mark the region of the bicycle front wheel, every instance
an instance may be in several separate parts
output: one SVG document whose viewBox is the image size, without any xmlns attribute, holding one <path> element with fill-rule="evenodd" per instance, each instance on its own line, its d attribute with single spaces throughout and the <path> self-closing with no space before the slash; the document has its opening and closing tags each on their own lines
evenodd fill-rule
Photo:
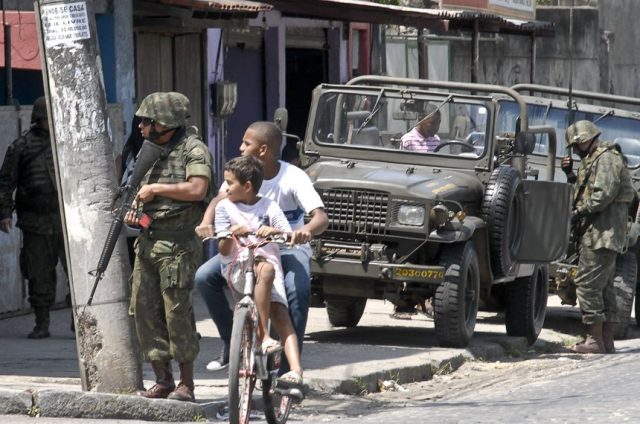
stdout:
<svg viewBox="0 0 640 424">
<path fill-rule="evenodd" d="M 230 348 L 228 385 L 229 419 L 231 424 L 248 424 L 251 410 L 251 399 L 256 379 L 254 368 L 255 362 L 255 353 L 253 349 L 255 332 L 255 323 L 250 309 L 246 305 L 236 308 L 234 315 Z"/>
</svg>

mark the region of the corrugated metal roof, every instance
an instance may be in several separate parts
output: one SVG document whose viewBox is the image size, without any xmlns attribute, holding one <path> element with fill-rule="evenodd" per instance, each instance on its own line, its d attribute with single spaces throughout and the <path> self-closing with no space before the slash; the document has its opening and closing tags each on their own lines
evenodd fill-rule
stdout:
<svg viewBox="0 0 640 424">
<path fill-rule="evenodd" d="M 553 35 L 555 31 L 554 23 L 538 21 L 521 21 L 514 19 L 506 19 L 498 15 L 484 12 L 461 10 L 429 9 L 389 5 L 360 0 L 266 0 L 271 4 L 284 13 L 330 19 L 401 25 L 434 29 L 439 30 L 472 29 L 477 20 L 481 25 L 481 32 L 498 32 L 524 34 Z"/>
<path fill-rule="evenodd" d="M 158 2 L 162 4 L 176 6 L 187 7 L 199 10 L 230 12 L 259 12 L 272 10 L 273 6 L 269 4 L 259 2 L 244 0 L 159 0 Z"/>
</svg>

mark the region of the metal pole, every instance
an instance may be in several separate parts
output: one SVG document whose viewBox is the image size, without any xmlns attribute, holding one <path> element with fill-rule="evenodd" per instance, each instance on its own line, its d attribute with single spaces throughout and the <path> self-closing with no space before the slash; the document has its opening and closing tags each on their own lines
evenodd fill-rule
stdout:
<svg viewBox="0 0 640 424">
<path fill-rule="evenodd" d="M 417 38 L 418 60 L 418 79 L 428 79 L 427 73 L 426 58 L 427 58 L 426 45 L 426 34 L 424 28 L 418 28 Z"/>
<path fill-rule="evenodd" d="M 570 9 L 569 34 L 569 79 L 568 88 L 569 92 L 568 101 L 568 125 L 574 124 L 573 123 L 575 119 L 575 114 L 573 106 L 573 89 L 572 85 L 573 79 L 573 35 L 574 31 L 573 26 L 573 6 Z"/>
<path fill-rule="evenodd" d="M 474 23 L 474 27 L 472 37 L 472 53 L 471 76 L 471 83 L 478 83 L 479 59 L 479 21 L 475 19 Z"/>
<path fill-rule="evenodd" d="M 1 0 L 0 5 L 2 9 L 2 16 L 4 36 L 4 47 L 5 69 L 5 105 L 13 105 L 14 102 L 13 95 L 12 60 L 11 49 L 12 44 L 11 33 L 11 26 L 6 21 L 6 15 L 4 5 L 4 0 Z"/>
<path fill-rule="evenodd" d="M 531 55 L 530 78 L 530 83 L 534 85 L 536 65 L 537 55 L 537 45 L 536 43 L 537 39 L 535 33 L 534 32 L 531 36 Z"/>
</svg>

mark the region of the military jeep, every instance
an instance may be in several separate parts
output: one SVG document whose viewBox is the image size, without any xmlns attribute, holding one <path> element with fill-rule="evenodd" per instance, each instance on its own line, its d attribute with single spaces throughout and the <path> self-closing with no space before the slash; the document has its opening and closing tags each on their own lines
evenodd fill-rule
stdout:
<svg viewBox="0 0 640 424">
<path fill-rule="evenodd" d="M 328 230 L 314 241 L 312 264 L 312 305 L 326 305 L 331 325 L 350 327 L 358 325 L 368 299 L 385 299 L 397 305 L 418 305 L 432 299 L 436 337 L 442 346 L 465 347 L 473 335 L 479 303 L 489 302 L 495 292 L 502 292 L 507 333 L 534 342 L 540 333 L 546 312 L 548 264 L 564 255 L 567 247 L 571 188 L 567 183 L 554 182 L 555 148 L 549 151 L 547 173 L 550 181 L 534 180 L 527 172 L 527 158 L 535 146 L 534 133 L 543 133 L 555 144 L 554 128 L 528 125 L 526 104 L 515 90 L 497 86 L 369 76 L 363 76 L 342 85 L 319 85 L 314 91 L 309 121 L 301 149 L 307 172 L 323 200 L 330 222 Z M 404 149 L 401 137 L 432 109 L 440 112 L 439 145 L 426 153 Z M 495 131 L 500 107 L 498 96 L 508 96 L 520 106 L 520 117 L 508 131 Z"/>
<path fill-rule="evenodd" d="M 553 126 L 560 141 L 565 139 L 565 131 L 572 121 L 587 120 L 594 122 L 602 132 L 600 139 L 612 142 L 619 146 L 627 161 L 627 167 L 632 177 L 632 183 L 636 191 L 640 190 L 640 112 L 621 108 L 640 108 L 640 99 L 594 92 L 574 90 L 569 97 L 569 90 L 563 88 L 526 84 L 521 84 L 511 88 L 519 92 L 532 94 L 522 97 L 527 105 L 529 124 Z M 636 295 L 638 280 L 637 276 L 638 270 L 637 263 L 640 251 L 637 241 L 640 234 L 640 222 L 638 222 L 638 205 L 636 201 L 630 207 L 630 221 L 628 243 L 628 250 L 617 258 L 614 285 L 616 290 L 618 307 L 622 320 L 616 328 L 615 337 L 620 340 L 627 337 L 635 296 L 635 311 L 636 321 L 640 320 L 640 301 Z M 554 263 L 550 267 L 550 293 L 559 294 L 564 303 L 575 305 L 575 289 L 573 281 L 577 271 L 578 254 L 570 243 L 568 257 Z M 548 142 L 544 134 L 537 134 L 535 148 L 528 162 L 532 172 L 545 173 Z M 519 106 L 513 100 L 505 97 L 501 102 L 500 116 L 498 120 L 498 128 L 509 128 L 511 122 L 518 118 Z M 556 147 L 557 158 L 555 180 L 566 181 L 565 175 L 560 169 L 561 158 L 566 155 L 565 143 L 559 142 Z M 573 155 L 574 163 L 580 162 L 579 156 Z"/>
</svg>

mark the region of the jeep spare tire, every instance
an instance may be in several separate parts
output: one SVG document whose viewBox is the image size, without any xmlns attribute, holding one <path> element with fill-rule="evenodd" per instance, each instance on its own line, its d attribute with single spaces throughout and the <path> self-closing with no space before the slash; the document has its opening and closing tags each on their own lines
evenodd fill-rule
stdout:
<svg viewBox="0 0 640 424">
<path fill-rule="evenodd" d="M 482 206 L 482 216 L 488 226 L 488 230 L 491 265 L 495 277 L 499 278 L 509 275 L 514 263 L 513 253 L 517 251 L 522 237 L 523 227 L 524 195 L 521 183 L 521 176 L 517 170 L 508 166 L 501 166 L 493 171 L 486 188 Z"/>
</svg>

